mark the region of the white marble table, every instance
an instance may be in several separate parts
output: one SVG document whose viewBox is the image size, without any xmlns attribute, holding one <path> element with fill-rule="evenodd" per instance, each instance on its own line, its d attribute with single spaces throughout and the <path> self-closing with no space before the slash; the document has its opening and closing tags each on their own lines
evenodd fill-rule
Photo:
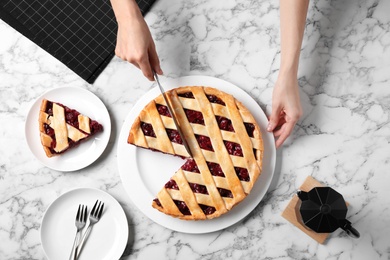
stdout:
<svg viewBox="0 0 390 260">
<path fill-rule="evenodd" d="M 390 4 L 387 0 L 312 1 L 309 10 L 299 73 L 300 91 L 304 114 L 285 146 L 278 150 L 275 175 L 270 188 L 262 202 L 242 221 L 221 231 L 199 235 L 185 234 L 171 231 L 152 222 L 133 205 L 122 186 L 117 167 L 116 142 L 125 117 L 138 99 L 151 88 L 151 83 L 142 77 L 140 71 L 116 57 L 93 85 L 89 85 L 62 64 L 0 20 L 0 244 L 0 259 L 45 259 L 41 245 L 39 231 L 42 217 L 48 205 L 64 192 L 75 187 L 93 187 L 107 192 L 117 199 L 126 212 L 130 231 L 128 247 L 131 254 L 123 259 L 390 259 Z M 190 75 L 209 75 L 229 81 L 247 91 L 269 115 L 272 90 L 278 71 L 279 61 L 279 24 L 278 1 L 241 1 L 235 0 L 223 1 L 159 0 L 146 17 L 155 40 L 165 75 L 171 77 Z M 27 147 L 24 132 L 24 124 L 29 107 L 42 93 L 50 89 L 63 86 L 78 86 L 94 92 L 105 104 L 111 116 L 112 130 L 109 144 L 102 156 L 89 167 L 72 173 L 57 172 L 41 165 Z M 348 216 L 362 235 L 359 239 L 351 239 L 344 232 L 335 231 L 325 245 L 318 244 L 281 217 L 281 213 L 305 178 L 309 175 L 341 192 L 350 204 Z"/>
</svg>

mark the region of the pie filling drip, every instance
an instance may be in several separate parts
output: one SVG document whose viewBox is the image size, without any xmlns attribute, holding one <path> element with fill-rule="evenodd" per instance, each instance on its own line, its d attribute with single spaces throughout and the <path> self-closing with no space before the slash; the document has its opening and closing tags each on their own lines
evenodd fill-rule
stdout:
<svg viewBox="0 0 390 260">
<path fill-rule="evenodd" d="M 65 122 L 70 125 L 76 128 L 80 131 L 89 136 L 94 134 L 103 130 L 103 127 L 98 122 L 94 120 L 90 120 L 90 127 L 91 133 L 86 133 L 79 128 L 79 124 L 78 117 L 81 114 L 77 111 L 69 108 L 60 103 L 55 103 L 64 108 L 65 114 Z M 76 142 L 68 138 L 69 147 L 65 150 L 60 152 L 55 151 L 56 143 L 55 133 L 54 129 L 49 126 L 46 122 L 44 125 L 45 133 L 51 137 L 52 141 L 50 149 L 51 153 L 55 154 L 59 154 L 64 152 L 69 149 L 77 146 L 83 139 Z M 53 116 L 53 102 L 47 100 L 47 103 L 45 111 L 49 116 Z"/>
</svg>

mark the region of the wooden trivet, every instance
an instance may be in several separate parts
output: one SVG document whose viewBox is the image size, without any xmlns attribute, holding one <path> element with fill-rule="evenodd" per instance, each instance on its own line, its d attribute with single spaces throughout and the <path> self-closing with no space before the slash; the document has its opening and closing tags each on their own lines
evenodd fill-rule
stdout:
<svg viewBox="0 0 390 260">
<path fill-rule="evenodd" d="M 323 244 L 328 237 L 330 233 L 318 233 L 306 227 L 303 223 L 300 215 L 299 208 L 301 204 L 300 200 L 296 194 L 293 197 L 283 212 L 281 216 L 296 226 L 301 230 L 319 243 Z M 313 187 L 323 187 L 324 185 L 316 180 L 309 175 L 299 189 L 306 192 L 310 191 Z"/>
</svg>

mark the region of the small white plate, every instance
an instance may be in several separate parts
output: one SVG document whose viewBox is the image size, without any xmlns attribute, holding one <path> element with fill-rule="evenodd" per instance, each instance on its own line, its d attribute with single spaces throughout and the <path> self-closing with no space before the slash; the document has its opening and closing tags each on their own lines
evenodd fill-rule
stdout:
<svg viewBox="0 0 390 260">
<path fill-rule="evenodd" d="M 97 199 L 104 202 L 104 210 L 100 220 L 93 227 L 87 241 L 85 243 L 80 255 L 80 259 L 95 259 L 106 260 L 119 259 L 124 251 L 128 240 L 128 232 L 129 228 L 126 216 L 121 206 L 112 196 L 105 192 L 97 189 L 89 188 L 79 188 L 66 192 L 59 197 L 48 207 L 42 220 L 40 233 L 42 247 L 48 259 L 53 260 L 68 260 L 70 256 L 71 251 L 76 233 L 75 219 L 79 204 L 85 204 L 88 208 L 88 215 Z M 84 233 L 89 222 L 87 224 L 83 231 Z"/>
<path fill-rule="evenodd" d="M 260 107 L 254 99 L 244 91 L 238 87 L 228 82 L 213 77 L 201 76 L 190 76 L 173 79 L 166 79 L 162 81 L 162 85 L 167 89 L 175 88 L 181 86 L 210 86 L 231 94 L 248 108 L 255 118 L 261 128 L 264 145 L 263 169 L 261 175 L 254 186 L 249 196 L 243 201 L 226 214 L 216 219 L 200 221 L 186 221 L 168 216 L 152 208 L 152 201 L 163 186 L 170 178 L 182 165 L 184 161 L 177 157 L 156 152 L 136 147 L 127 143 L 128 134 L 135 119 L 146 104 L 160 94 L 157 87 L 153 88 L 142 97 L 135 105 L 128 115 L 121 130 L 117 152 L 119 172 L 125 189 L 134 204 L 148 217 L 155 222 L 169 229 L 186 233 L 205 233 L 212 232 L 223 229 L 239 221 L 250 213 L 258 204 L 265 194 L 272 180 L 275 166 L 276 156 L 276 151 L 274 138 L 272 133 L 265 131 L 268 123 L 268 119 Z"/>
<path fill-rule="evenodd" d="M 76 87 L 61 87 L 50 90 L 39 97 L 32 105 L 28 113 L 25 125 L 25 133 L 27 142 L 30 149 L 36 158 L 44 165 L 54 170 L 61 171 L 74 171 L 79 170 L 93 163 L 104 151 L 108 143 L 111 132 L 111 122 L 109 114 L 103 102 L 95 95 L 91 92 L 85 89 Z M 103 125 L 103 132 L 97 134 L 90 139 L 80 144 L 79 146 L 72 149 L 63 154 L 49 158 L 46 155 L 41 144 L 39 130 L 38 119 L 41 103 L 44 98 L 56 102 L 61 103 L 89 117 Z"/>
</svg>

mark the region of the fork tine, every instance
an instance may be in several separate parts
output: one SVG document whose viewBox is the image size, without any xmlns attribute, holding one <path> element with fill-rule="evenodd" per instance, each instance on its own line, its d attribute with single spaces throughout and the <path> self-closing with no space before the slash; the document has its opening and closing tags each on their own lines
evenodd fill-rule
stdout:
<svg viewBox="0 0 390 260">
<path fill-rule="evenodd" d="M 87 220 L 87 206 L 85 206 L 83 220 L 83 222 L 86 222 Z"/>
<path fill-rule="evenodd" d="M 100 219 L 101 216 L 103 211 L 104 206 L 104 202 L 101 206 L 101 207 L 97 215 L 98 218 Z"/>
<path fill-rule="evenodd" d="M 96 201 L 98 202 L 96 209 L 93 213 L 92 216 L 95 217 L 96 217 L 99 211 L 101 204 L 101 202 L 100 201 Z"/>
<path fill-rule="evenodd" d="M 90 214 L 93 215 L 95 214 L 95 211 L 98 204 L 98 200 L 97 200 L 94 205 Z"/>
<path fill-rule="evenodd" d="M 76 220 L 79 220 L 80 214 L 81 209 L 80 211 L 81 205 L 79 204 L 78 210 L 76 216 Z"/>
</svg>

